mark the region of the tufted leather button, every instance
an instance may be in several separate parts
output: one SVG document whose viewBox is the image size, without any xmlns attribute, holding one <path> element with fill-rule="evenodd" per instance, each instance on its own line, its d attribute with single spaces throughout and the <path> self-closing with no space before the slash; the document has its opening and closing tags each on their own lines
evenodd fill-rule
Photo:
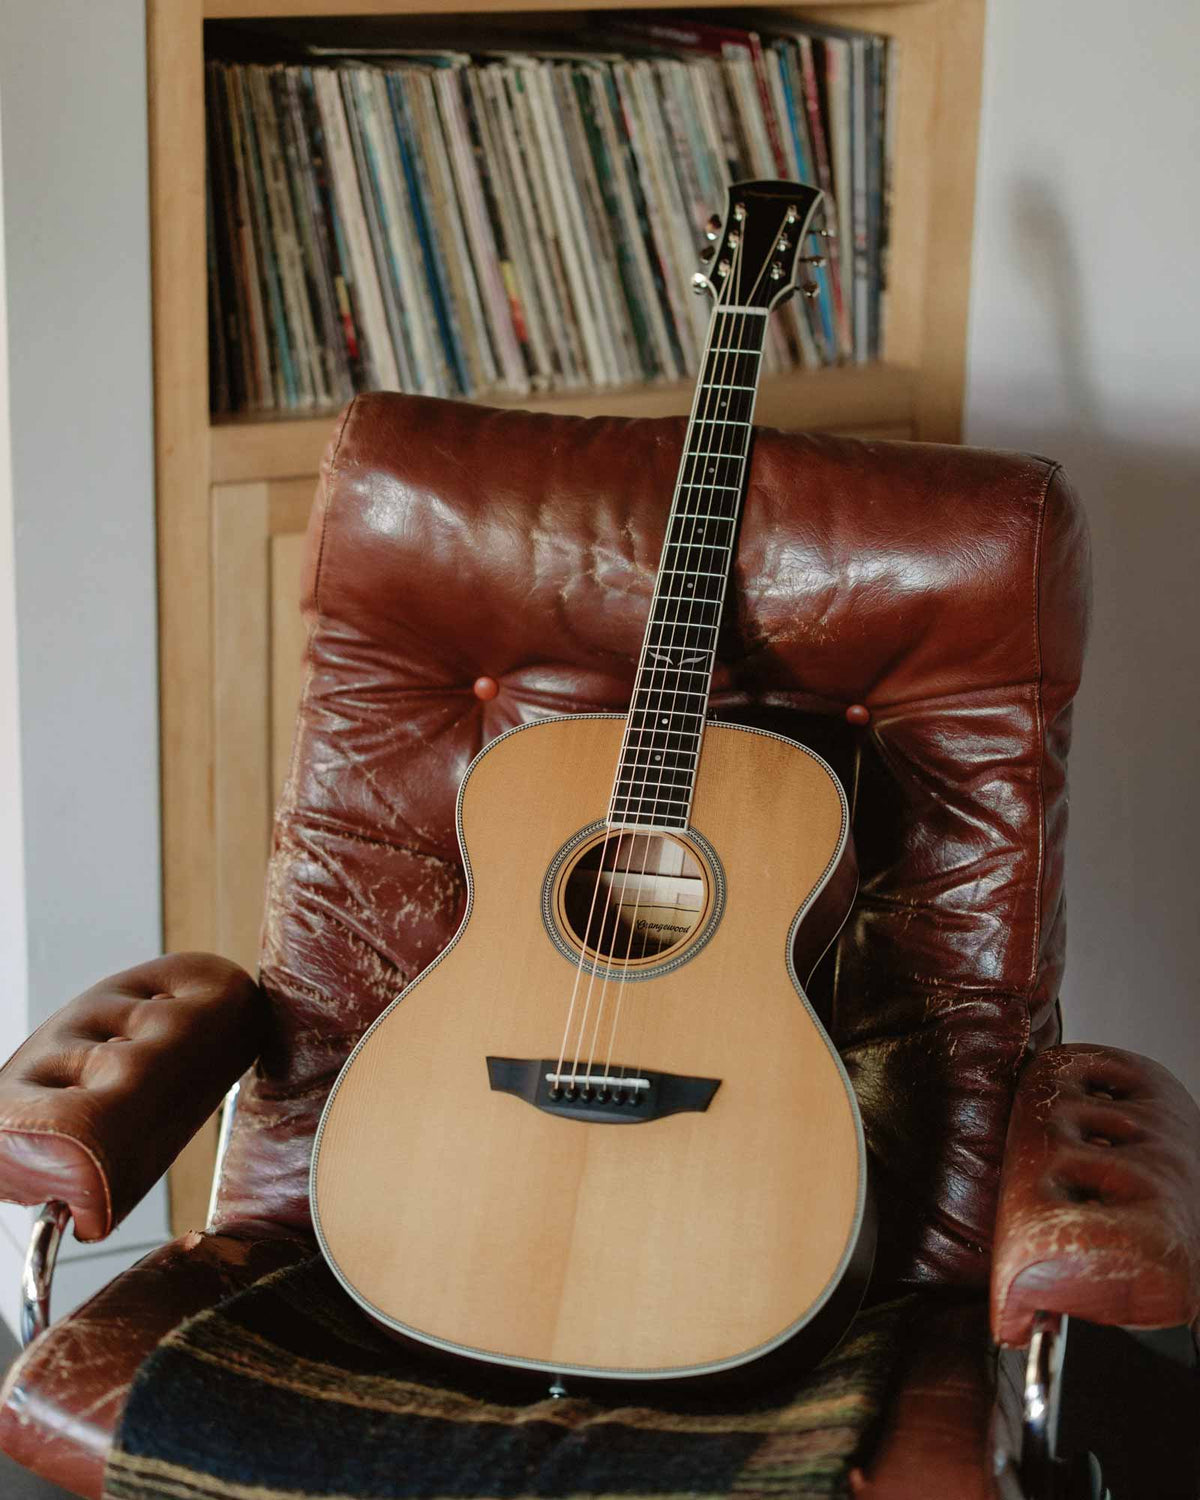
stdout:
<svg viewBox="0 0 1200 1500">
<path fill-rule="evenodd" d="M 497 697 L 499 686 L 496 680 L 490 676 L 482 675 L 476 679 L 473 685 L 473 692 L 480 701 L 489 701 Z"/>
<path fill-rule="evenodd" d="M 870 711 L 865 705 L 856 703 L 848 706 L 845 712 L 845 718 L 849 724 L 860 727 L 867 725 L 870 721 Z"/>
</svg>

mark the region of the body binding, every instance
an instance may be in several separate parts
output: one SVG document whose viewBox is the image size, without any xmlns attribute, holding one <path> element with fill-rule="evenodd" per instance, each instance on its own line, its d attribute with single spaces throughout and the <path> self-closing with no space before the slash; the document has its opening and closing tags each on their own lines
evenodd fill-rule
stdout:
<svg viewBox="0 0 1200 1500">
<path fill-rule="evenodd" d="M 318 1241 L 335 1274 L 358 1303 L 384 1327 L 446 1352 L 560 1376 L 688 1382 L 815 1359 L 840 1338 L 864 1291 L 875 1242 L 861 1120 L 845 1070 L 803 992 L 803 981 L 842 926 L 857 884 L 845 796 L 829 767 L 805 747 L 764 731 L 716 723 L 706 727 L 690 820 L 721 884 L 721 903 L 702 941 L 685 943 L 674 959 L 607 990 L 608 1007 L 622 989 L 617 1053 L 623 1064 L 721 1081 L 706 1108 L 623 1128 L 554 1116 L 488 1086 L 488 1058 L 549 1058 L 558 1050 L 576 966 L 551 937 L 544 907 L 547 872 L 564 845 L 603 814 L 624 719 L 610 714 L 540 720 L 502 734 L 474 760 L 460 788 L 457 829 L 468 882 L 468 907 L 452 943 L 384 1011 L 355 1048 L 331 1091 L 315 1141 L 310 1192 Z"/>
</svg>

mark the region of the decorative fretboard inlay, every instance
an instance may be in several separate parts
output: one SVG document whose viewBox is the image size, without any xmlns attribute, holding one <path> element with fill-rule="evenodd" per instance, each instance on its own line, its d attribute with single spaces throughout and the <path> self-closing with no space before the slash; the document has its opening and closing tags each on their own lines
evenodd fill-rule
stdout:
<svg viewBox="0 0 1200 1500">
<path fill-rule="evenodd" d="M 730 574 L 743 495 L 756 392 L 767 321 L 763 311 L 716 307 L 687 432 L 608 817 L 612 826 L 675 829 L 687 827 L 728 578 Z"/>
</svg>

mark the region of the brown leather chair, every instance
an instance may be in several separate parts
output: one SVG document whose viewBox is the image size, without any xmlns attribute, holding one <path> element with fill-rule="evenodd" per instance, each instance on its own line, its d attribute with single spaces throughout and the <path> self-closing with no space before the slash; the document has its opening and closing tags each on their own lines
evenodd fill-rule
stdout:
<svg viewBox="0 0 1200 1500">
<path fill-rule="evenodd" d="M 1115 1326 L 1189 1327 L 1200 1313 L 1200 1113 L 1166 1069 L 1126 1051 L 1059 1043 L 1067 751 L 1089 609 L 1089 543 L 1079 503 L 1054 463 L 1025 455 L 766 432 L 758 434 L 714 706 L 717 715 L 770 727 L 820 749 L 851 791 L 862 885 L 853 915 L 813 989 L 861 1097 L 881 1217 L 875 1288 L 937 1287 L 941 1299 L 906 1353 L 883 1432 L 855 1492 L 889 1500 L 1051 1492 L 1049 1387 L 1065 1314 Z M 306 1169 L 321 1104 L 352 1044 L 381 1009 L 453 936 L 465 895 L 454 824 L 455 789 L 470 759 L 491 736 L 535 715 L 626 707 L 682 435 L 680 421 L 573 420 L 376 394 L 352 403 L 330 444 L 308 538 L 306 676 L 291 769 L 276 819 L 258 980 L 215 956 L 172 954 L 108 979 L 63 1008 L 0 1071 L 0 1195 L 21 1202 L 67 1204 L 79 1239 L 102 1240 L 147 1190 L 237 1077 L 244 1075 L 213 1223 L 157 1251 L 34 1341 L 10 1375 L 0 1415 L 0 1445 L 19 1461 L 86 1497 L 99 1495 L 104 1455 L 138 1362 L 180 1320 L 311 1248 Z M 1009 1402 L 997 1405 L 994 1342 L 1025 1353 Z"/>
</svg>

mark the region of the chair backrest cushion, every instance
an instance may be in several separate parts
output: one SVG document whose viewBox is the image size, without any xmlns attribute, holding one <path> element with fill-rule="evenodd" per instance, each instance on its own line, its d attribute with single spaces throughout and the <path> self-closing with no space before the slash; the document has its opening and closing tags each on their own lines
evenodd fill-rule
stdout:
<svg viewBox="0 0 1200 1500">
<path fill-rule="evenodd" d="M 880 1277 L 978 1285 L 986 1276 L 1000 1158 L 1017 1072 L 1029 1051 L 1058 1037 L 1057 998 L 1064 944 L 1065 759 L 1089 612 L 1087 530 L 1070 488 L 1053 462 L 1021 454 L 763 431 L 757 433 L 713 705 L 720 716 L 773 728 L 825 753 L 851 793 L 862 882 L 853 914 L 814 989 L 861 1099 L 881 1212 Z M 219 1216 L 308 1225 L 307 1175 L 314 1128 L 335 1075 L 363 1029 L 450 940 L 463 912 L 464 883 L 455 830 L 456 787 L 473 756 L 497 733 L 537 715 L 627 708 L 682 441 L 681 420 L 573 419 L 386 394 L 359 396 L 342 416 L 326 455 L 311 524 L 304 606 L 309 626 L 303 693 L 289 778 L 276 814 L 260 973 L 273 1010 L 273 1040 L 244 1089 L 224 1175 Z M 472 690 L 480 675 L 499 684 L 491 699 Z M 870 710 L 866 725 L 846 721 L 851 704 Z"/>
</svg>

